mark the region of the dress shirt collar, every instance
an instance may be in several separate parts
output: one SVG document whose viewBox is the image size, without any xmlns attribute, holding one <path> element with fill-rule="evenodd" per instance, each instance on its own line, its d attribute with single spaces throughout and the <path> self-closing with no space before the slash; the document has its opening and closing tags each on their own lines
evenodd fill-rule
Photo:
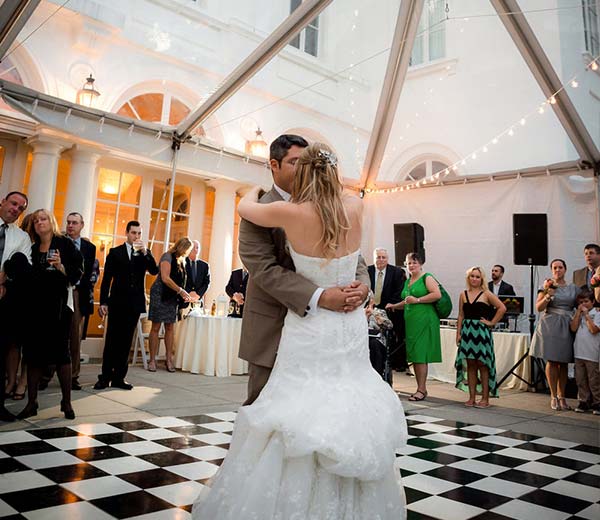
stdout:
<svg viewBox="0 0 600 520">
<path fill-rule="evenodd" d="M 127 242 L 125 242 L 129 259 L 131 259 L 132 253 L 132 245 Z"/>
<path fill-rule="evenodd" d="M 291 197 L 291 194 L 285 191 L 274 183 L 273 186 L 276 191 L 277 191 L 284 201 L 289 202 Z"/>
</svg>

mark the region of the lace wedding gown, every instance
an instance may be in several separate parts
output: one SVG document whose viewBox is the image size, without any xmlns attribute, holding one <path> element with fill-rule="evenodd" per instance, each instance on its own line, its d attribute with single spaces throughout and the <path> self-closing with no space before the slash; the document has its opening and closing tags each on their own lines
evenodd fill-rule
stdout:
<svg viewBox="0 0 600 520">
<path fill-rule="evenodd" d="M 192 518 L 198 520 L 395 520 L 406 518 L 404 493 L 395 460 L 395 451 L 406 444 L 407 430 L 402 405 L 393 391 L 372 368 L 369 361 L 367 321 L 363 309 L 359 308 L 353 312 L 344 314 L 321 309 L 313 316 L 300 317 L 291 311 L 287 314 L 275 365 L 267 384 L 256 401 L 238 411 L 229 451 L 221 467 L 194 504 Z M 290 248 L 297 272 L 324 288 L 347 285 L 355 278 L 359 251 L 326 263 L 324 259 L 304 256 Z"/>
</svg>

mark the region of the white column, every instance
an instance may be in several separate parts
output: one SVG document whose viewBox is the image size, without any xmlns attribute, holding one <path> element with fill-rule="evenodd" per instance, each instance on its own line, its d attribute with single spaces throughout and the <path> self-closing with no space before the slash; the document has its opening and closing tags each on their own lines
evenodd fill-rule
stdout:
<svg viewBox="0 0 600 520">
<path fill-rule="evenodd" d="M 29 212 L 43 208 L 53 212 L 56 187 L 57 171 L 60 154 L 64 148 L 64 144 L 44 138 L 34 137 L 27 141 L 33 148 L 33 155 L 31 171 L 27 193 L 29 200 L 28 208 Z"/>
<path fill-rule="evenodd" d="M 234 223 L 235 200 L 237 184 L 226 180 L 211 181 L 210 185 L 215 188 L 215 203 L 212 226 L 209 261 L 211 273 L 211 284 L 204 302 L 209 307 L 213 301 L 219 294 L 224 292 L 232 270 L 233 237 Z"/>
<path fill-rule="evenodd" d="M 190 219 L 188 227 L 188 236 L 193 240 L 197 240 L 202 243 L 206 201 L 206 185 L 204 181 L 197 181 L 192 184 L 192 187 L 190 203 Z"/>
<path fill-rule="evenodd" d="M 96 184 L 97 163 L 100 156 L 95 150 L 82 148 L 76 145 L 70 152 L 71 164 L 68 187 L 66 196 L 65 205 L 63 228 L 66 224 L 66 217 L 71 212 L 77 212 L 82 215 L 85 225 L 83 233 L 86 236 L 91 237 L 93 228 L 93 209 L 94 191 Z"/>
</svg>

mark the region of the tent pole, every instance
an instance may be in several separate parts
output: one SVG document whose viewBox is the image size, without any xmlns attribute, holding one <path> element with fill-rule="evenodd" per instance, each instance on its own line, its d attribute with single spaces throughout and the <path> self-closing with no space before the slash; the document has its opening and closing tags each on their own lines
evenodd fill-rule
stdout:
<svg viewBox="0 0 600 520">
<path fill-rule="evenodd" d="M 180 142 L 176 139 L 174 139 L 172 147 L 173 150 L 172 167 L 170 182 L 169 198 L 167 212 L 167 218 L 165 231 L 164 248 L 165 253 L 169 248 L 171 229 L 171 225 L 173 209 L 174 190 L 175 188 L 176 171 L 178 155 L 180 147 Z"/>
</svg>

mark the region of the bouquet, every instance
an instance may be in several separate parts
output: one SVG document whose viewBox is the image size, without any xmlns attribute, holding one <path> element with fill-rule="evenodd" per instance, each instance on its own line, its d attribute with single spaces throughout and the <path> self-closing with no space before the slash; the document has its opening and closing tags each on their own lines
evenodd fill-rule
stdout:
<svg viewBox="0 0 600 520">
<path fill-rule="evenodd" d="M 544 292 L 547 293 L 548 290 L 551 289 L 557 289 L 557 285 L 555 283 L 553 279 L 546 279 L 543 285 Z"/>
<path fill-rule="evenodd" d="M 590 281 L 590 285 L 593 289 L 594 288 L 600 287 L 600 274 L 595 274 L 591 277 Z"/>
<path fill-rule="evenodd" d="M 382 309 L 375 308 L 372 313 L 369 319 L 369 328 L 377 330 L 390 330 L 394 327 L 388 316 L 386 311 Z"/>
</svg>

